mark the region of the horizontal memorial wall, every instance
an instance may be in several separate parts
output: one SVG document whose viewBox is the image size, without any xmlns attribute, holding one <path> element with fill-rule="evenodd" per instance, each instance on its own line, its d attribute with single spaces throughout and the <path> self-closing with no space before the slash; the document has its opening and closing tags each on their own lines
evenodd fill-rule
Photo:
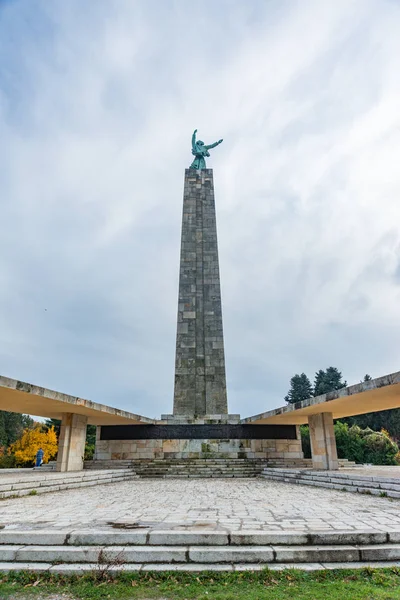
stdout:
<svg viewBox="0 0 400 600">
<path fill-rule="evenodd" d="M 119 440 L 222 440 L 295 440 L 297 436 L 295 425 L 267 425 L 235 424 L 214 424 L 194 425 L 190 424 L 174 425 L 157 425 L 148 424 L 144 425 L 127 425 L 101 426 L 100 441 Z"/>
</svg>

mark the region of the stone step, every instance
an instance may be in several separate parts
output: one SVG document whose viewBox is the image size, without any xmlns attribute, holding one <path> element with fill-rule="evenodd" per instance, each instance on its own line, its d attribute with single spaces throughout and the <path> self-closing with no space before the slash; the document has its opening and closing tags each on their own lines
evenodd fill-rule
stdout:
<svg viewBox="0 0 400 600">
<path fill-rule="evenodd" d="M 18 497 L 28 495 L 34 495 L 43 493 L 104 484 L 109 483 L 113 483 L 139 478 L 131 468 L 126 470 L 104 471 L 97 472 L 93 471 L 82 471 L 62 473 L 53 473 L 35 472 L 31 474 L 24 474 L 24 476 L 9 473 L 3 477 L 0 483 L 0 498 Z"/>
<path fill-rule="evenodd" d="M 10 528 L 0 529 L 0 547 L 7 546 L 21 547 L 28 546 L 71 546 L 75 547 L 84 546 L 179 546 L 312 546 L 338 546 L 349 545 L 363 546 L 391 544 L 400 544 L 400 530 L 379 531 L 373 530 L 353 531 L 324 531 L 304 533 L 292 531 L 277 531 L 273 532 L 261 531 L 254 532 L 232 531 L 228 533 L 226 530 L 199 532 L 195 530 L 170 530 L 139 526 L 138 524 L 121 523 L 117 521 L 114 527 L 95 529 L 31 529 L 27 530 Z"/>
<path fill-rule="evenodd" d="M 191 563 L 176 564 L 166 563 L 147 564 L 133 563 L 126 563 L 122 565 L 113 565 L 107 566 L 107 574 L 113 575 L 123 572 L 129 573 L 136 572 L 231 572 L 257 571 L 265 569 L 265 565 L 261 563 L 241 563 L 231 564 L 225 563 L 221 564 Z M 95 563 L 74 563 L 53 565 L 49 563 L 30 563 L 0 562 L 0 572 L 7 573 L 26 571 L 37 573 L 47 572 L 65 575 L 76 575 L 101 572 L 105 567 Z M 400 568 L 400 561 L 369 561 L 365 562 L 340 563 L 342 562 L 326 563 L 268 563 L 268 569 L 272 571 L 281 571 L 289 569 L 294 569 L 307 572 L 311 571 L 347 569 L 361 569 Z"/>
<path fill-rule="evenodd" d="M 175 473 L 143 473 L 138 476 L 143 479 L 144 478 L 228 478 L 239 477 L 244 478 L 251 477 L 253 478 L 258 477 L 258 474 L 252 473 L 190 473 L 192 474 L 184 473 L 179 474 Z"/>
<path fill-rule="evenodd" d="M 201 459 L 197 458 L 191 459 L 170 459 L 153 459 L 133 460 L 129 463 L 133 470 L 142 478 L 229 478 L 238 477 L 245 478 L 249 477 L 253 478 L 261 474 L 262 470 L 266 463 L 264 459 L 235 459 L 225 458 Z M 107 464 L 114 461 L 94 461 L 95 463 L 100 462 Z M 121 461 L 121 465 L 127 466 L 127 461 Z"/>
<path fill-rule="evenodd" d="M 400 492 L 400 478 L 398 479 L 398 483 L 391 483 L 391 481 L 382 481 L 384 482 L 372 481 L 366 480 L 361 477 L 354 476 L 354 478 L 343 478 L 339 476 L 335 477 L 335 475 L 329 476 L 319 476 L 317 472 L 316 474 L 305 475 L 300 479 L 304 479 L 306 481 L 312 481 L 327 482 L 342 485 L 354 485 L 357 487 L 363 487 L 370 488 L 383 489 L 395 491 Z"/>
<path fill-rule="evenodd" d="M 267 462 L 266 467 L 271 468 L 299 468 L 312 469 L 312 459 L 302 459 L 298 458 L 291 459 L 279 458 L 277 459 L 269 459 L 265 462 Z M 362 465 L 357 465 L 354 461 L 350 461 L 347 459 L 338 459 L 339 468 L 362 468 Z"/>
<path fill-rule="evenodd" d="M 248 563 L 266 564 L 341 562 L 346 563 L 376 561 L 400 561 L 400 544 L 387 543 L 371 545 L 346 545 L 316 546 L 312 545 L 290 546 L 279 545 L 247 546 L 132 546 L 84 546 L 4 545 L 0 546 L 0 562 L 7 563 L 13 562 L 26 564 L 33 563 L 51 563 L 72 564 L 87 563 L 105 567 L 115 564 L 169 564 L 173 563 L 222 564 Z"/>
<path fill-rule="evenodd" d="M 191 474 L 226 473 L 226 474 L 233 473 L 261 473 L 261 469 L 245 468 L 243 467 L 235 469 L 233 468 L 200 468 L 196 469 L 192 468 L 183 468 L 179 469 L 175 467 L 173 467 L 162 469 L 158 467 L 144 467 L 142 468 L 136 468 L 135 471 L 137 474 L 148 473 L 161 473 Z"/>
<path fill-rule="evenodd" d="M 219 474 L 207 474 L 199 475 L 201 474 L 185 475 L 166 474 L 160 475 L 148 475 L 142 474 L 139 478 L 146 479 L 202 479 L 220 479 L 227 478 L 225 479 L 242 478 L 254 478 L 258 477 L 258 474 L 225 474 L 227 475 Z"/>
<path fill-rule="evenodd" d="M 350 484 L 355 483 L 358 485 L 367 485 L 371 487 L 379 487 L 380 484 L 384 484 L 388 486 L 392 486 L 393 490 L 398 491 L 400 484 L 400 478 L 372 476 L 364 475 L 359 472 L 349 473 L 342 473 L 339 471 L 328 471 L 288 469 L 275 469 L 265 468 L 262 473 L 270 473 L 279 476 L 290 478 L 321 481 L 327 481 L 337 483 L 343 483 Z"/>
<path fill-rule="evenodd" d="M 49 461 L 48 463 L 44 464 L 43 464 L 39 467 L 33 467 L 33 470 L 36 471 L 42 471 L 40 472 L 47 471 L 56 471 L 56 461 Z"/>
<path fill-rule="evenodd" d="M 136 466 L 144 464 L 180 464 L 185 465 L 189 464 L 194 465 L 206 465 L 237 464 L 251 464 L 264 465 L 268 462 L 264 459 L 238 459 L 234 458 L 220 459 L 193 459 L 189 458 L 175 459 L 164 458 L 160 459 L 143 459 L 139 460 L 135 459 L 129 460 L 101 460 L 85 461 L 85 468 L 92 468 L 97 465 L 102 466 L 114 465 L 116 467 L 124 467 L 126 468 L 132 465 Z"/>
<path fill-rule="evenodd" d="M 393 498 L 400 498 L 400 479 L 380 477 L 372 477 L 360 475 L 357 472 L 353 474 L 341 473 L 337 471 L 326 472 L 316 471 L 301 471 L 282 469 L 275 469 L 265 468 L 262 473 L 262 477 L 269 480 L 328 488 L 374 495 L 379 496 L 385 496 Z"/>
</svg>

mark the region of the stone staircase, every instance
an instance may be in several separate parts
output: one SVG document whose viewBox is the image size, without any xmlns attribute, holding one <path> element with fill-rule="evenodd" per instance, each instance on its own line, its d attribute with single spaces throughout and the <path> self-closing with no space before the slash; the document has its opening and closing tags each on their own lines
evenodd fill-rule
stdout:
<svg viewBox="0 0 400 600">
<path fill-rule="evenodd" d="M 260 475 L 264 467 L 286 469 L 312 469 L 312 459 L 268 459 L 211 458 L 181 459 L 175 459 L 161 458 L 159 459 L 122 460 L 98 460 L 86 461 L 84 465 L 85 470 L 118 469 L 133 469 L 140 478 L 203 478 L 256 477 Z M 344 459 L 339 461 L 340 468 L 351 468 L 356 464 Z"/>
<path fill-rule="evenodd" d="M 273 481 L 278 481 L 296 484 L 308 485 L 338 490 L 368 494 L 384 497 L 400 498 L 400 478 L 396 478 L 372 476 L 361 475 L 357 468 L 351 473 L 342 473 L 339 471 L 325 471 L 279 468 L 264 468 L 261 476 L 266 479 Z"/>
<path fill-rule="evenodd" d="M 11 498 L 29 495 L 34 495 L 56 491 L 119 482 L 139 478 L 132 469 L 125 469 L 94 471 L 82 471 L 59 473 L 42 471 L 38 470 L 32 470 L 28 473 L 9 472 L 1 477 L 0 482 L 0 498 Z"/>
<path fill-rule="evenodd" d="M 400 532 L 383 531 L 311 532 L 255 532 L 216 530 L 205 531 L 153 529 L 148 527 L 124 530 L 104 526 L 100 529 L 28 530 L 0 529 L 0 572 L 29 571 L 71 574 L 84 572 L 101 573 L 152 571 L 243 571 L 247 570 L 297 568 L 312 570 L 339 568 L 376 567 L 400 566 Z"/>
<path fill-rule="evenodd" d="M 39 467 L 34 467 L 33 470 L 35 471 L 39 471 L 43 472 L 44 471 L 48 472 L 51 471 L 51 472 L 56 471 L 56 461 L 49 461 L 48 463 L 44 464 L 43 464 Z"/>
<path fill-rule="evenodd" d="M 278 458 L 276 459 L 269 459 L 266 461 L 266 465 L 268 468 L 305 469 L 312 469 L 312 458 L 302 458 L 304 459 L 296 458 L 289 459 L 283 458 Z M 362 465 L 357 465 L 354 461 L 350 461 L 347 459 L 338 459 L 339 468 L 355 468 L 359 467 L 362 468 Z"/>
<path fill-rule="evenodd" d="M 133 460 L 90 460 L 84 462 L 84 470 L 94 470 L 98 471 L 103 470 L 111 470 L 128 469 L 132 469 L 133 465 Z"/>
<path fill-rule="evenodd" d="M 120 461 L 92 461 L 93 465 L 89 465 L 85 462 L 85 469 L 99 468 L 101 463 L 108 465 L 111 463 L 123 463 L 119 466 L 125 468 L 130 467 L 141 478 L 241 478 L 256 477 L 260 475 L 267 461 L 260 459 L 224 459 L 220 458 L 210 459 L 166 459 Z"/>
</svg>

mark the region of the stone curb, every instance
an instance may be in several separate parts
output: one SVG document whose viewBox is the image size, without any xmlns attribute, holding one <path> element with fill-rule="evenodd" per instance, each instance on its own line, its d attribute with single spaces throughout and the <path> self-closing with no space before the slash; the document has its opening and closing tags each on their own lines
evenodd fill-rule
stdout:
<svg viewBox="0 0 400 600">
<path fill-rule="evenodd" d="M 82 530 L 26 530 L 4 529 L 0 530 L 0 551 L 3 546 L 65 546 L 69 547 L 92 546 L 209 546 L 231 547 L 252 546 L 300 546 L 309 547 L 316 546 L 371 545 L 400 544 L 400 530 L 385 531 L 381 532 L 375 530 L 353 531 L 335 531 L 300 533 L 296 532 L 271 532 L 249 531 L 245 532 L 224 530 L 220 531 L 199 532 L 187 530 L 183 531 L 160 530 L 147 528 L 129 530 L 98 530 L 92 529 Z"/>
<path fill-rule="evenodd" d="M 377 478 L 360 478 L 354 477 L 351 479 L 346 476 L 320 475 L 307 471 L 285 472 L 291 470 L 283 469 L 265 469 L 262 473 L 260 477 L 266 480 L 302 485 L 307 485 L 356 493 L 361 493 L 398 499 L 400 496 L 400 480 Z M 396 484 L 392 483 L 396 480 Z"/>
<path fill-rule="evenodd" d="M 0 498 L 4 499 L 29 495 L 34 491 L 38 494 L 85 487 L 108 484 L 109 483 L 117 483 L 140 478 L 133 470 L 114 470 L 116 471 L 84 472 L 80 476 L 73 472 L 70 477 L 63 473 L 55 474 L 49 477 L 45 475 L 39 477 L 22 479 L 12 482 L 0 483 Z M 60 474 L 60 478 L 55 476 Z"/>
<path fill-rule="evenodd" d="M 28 546 L 4 545 L 0 547 L 0 562 L 31 563 L 98 563 L 98 568 L 109 568 L 118 562 L 122 564 L 141 563 L 148 564 L 159 563 L 234 564 L 238 563 L 279 564 L 289 563 L 332 562 L 347 563 L 381 561 L 400 561 L 400 544 L 377 544 L 361 546 L 353 545 L 309 546 L 278 546 L 274 545 L 264 546 L 126 546 Z"/>
<path fill-rule="evenodd" d="M 265 565 L 246 563 L 230 565 L 226 564 L 179 564 L 175 565 L 167 564 L 127 564 L 107 569 L 107 573 L 114 574 L 121 572 L 204 572 L 227 572 L 260 571 L 266 569 L 273 571 L 281 571 L 294 569 L 302 571 L 357 569 L 373 568 L 374 569 L 400 567 L 400 561 L 376 562 L 324 563 L 294 563 Z M 36 572 L 48 572 L 69 575 L 99 571 L 99 564 L 69 564 L 53 565 L 49 563 L 26 563 L 0 562 L 0 572 L 4 573 L 25 571 Z"/>
</svg>

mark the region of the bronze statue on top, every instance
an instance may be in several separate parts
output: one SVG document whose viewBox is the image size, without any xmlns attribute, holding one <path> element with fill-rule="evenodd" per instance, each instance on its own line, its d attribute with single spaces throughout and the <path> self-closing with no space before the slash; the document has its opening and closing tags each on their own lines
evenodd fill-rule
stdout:
<svg viewBox="0 0 400 600">
<path fill-rule="evenodd" d="M 195 157 L 195 158 L 189 168 L 198 170 L 205 169 L 206 167 L 205 157 L 210 157 L 208 150 L 215 147 L 221 143 L 222 143 L 223 139 L 222 139 L 210 145 L 205 145 L 203 141 L 199 140 L 196 141 L 196 138 L 197 128 L 192 135 L 192 153 Z"/>
</svg>

